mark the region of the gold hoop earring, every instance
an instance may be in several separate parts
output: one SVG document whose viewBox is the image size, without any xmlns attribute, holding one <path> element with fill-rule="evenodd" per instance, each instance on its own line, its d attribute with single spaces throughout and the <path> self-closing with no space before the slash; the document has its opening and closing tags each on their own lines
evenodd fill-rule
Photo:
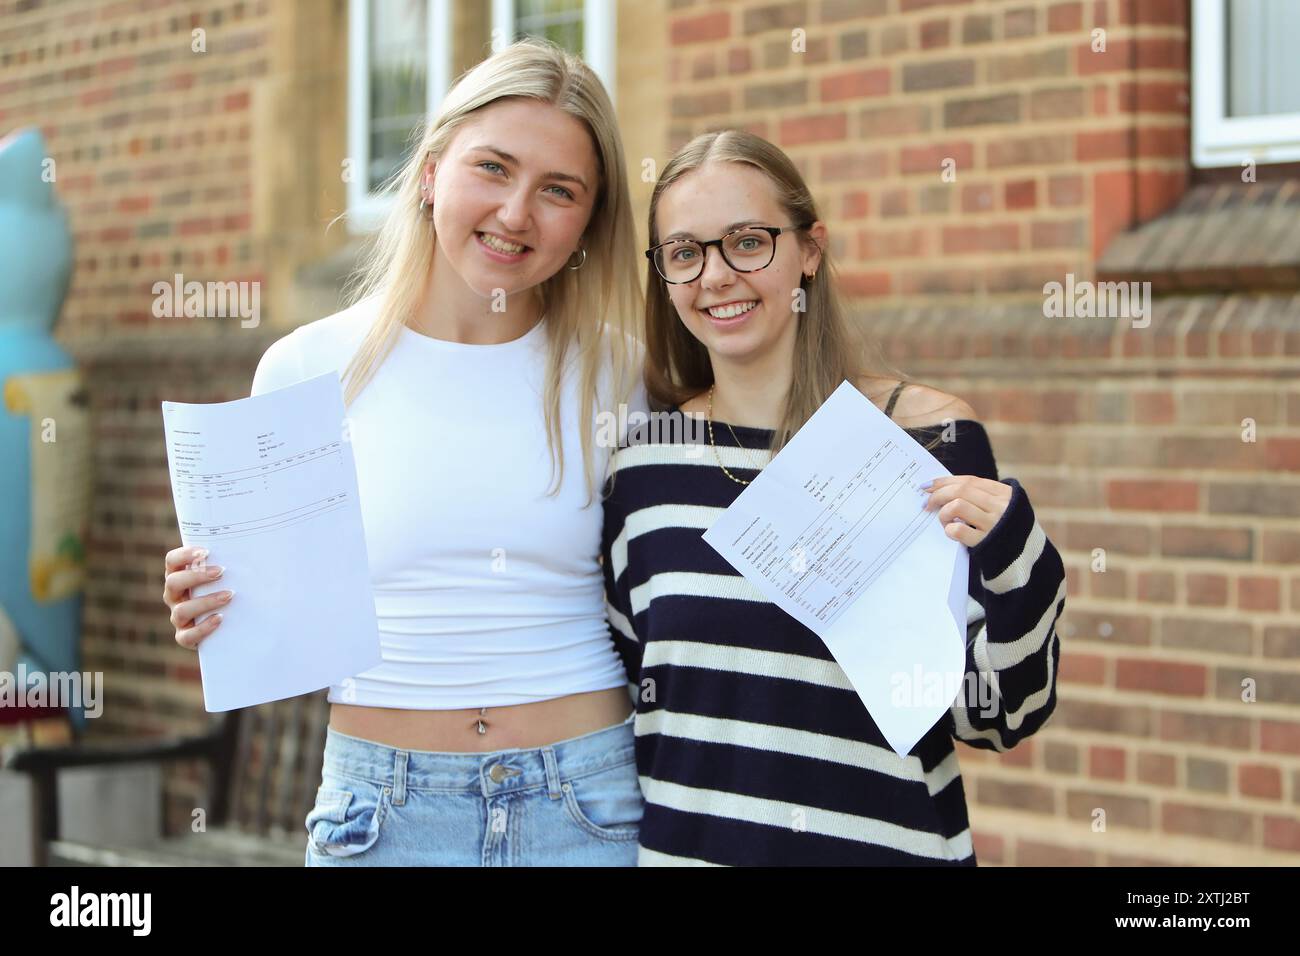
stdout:
<svg viewBox="0 0 1300 956">
<path fill-rule="evenodd" d="M 571 271 L 575 271 L 581 268 L 585 263 L 587 259 L 587 254 L 584 246 L 580 250 L 582 258 L 577 265 L 569 265 L 568 267 Z"/>
</svg>

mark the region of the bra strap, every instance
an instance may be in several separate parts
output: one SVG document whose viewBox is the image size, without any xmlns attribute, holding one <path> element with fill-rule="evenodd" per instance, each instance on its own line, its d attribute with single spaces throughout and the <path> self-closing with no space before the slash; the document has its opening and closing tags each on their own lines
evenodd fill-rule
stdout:
<svg viewBox="0 0 1300 956">
<path fill-rule="evenodd" d="M 895 404 L 900 393 L 907 383 L 905 382 L 900 382 L 893 391 L 890 397 L 885 410 L 886 415 L 892 418 L 892 414 Z"/>
</svg>

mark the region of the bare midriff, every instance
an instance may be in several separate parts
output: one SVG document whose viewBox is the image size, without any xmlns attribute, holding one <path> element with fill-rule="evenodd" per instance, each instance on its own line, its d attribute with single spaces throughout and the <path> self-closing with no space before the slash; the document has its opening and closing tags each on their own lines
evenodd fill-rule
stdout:
<svg viewBox="0 0 1300 956">
<path fill-rule="evenodd" d="M 622 687 L 571 695 L 538 702 L 495 707 L 448 710 L 424 710 L 385 708 L 336 703 L 331 704 L 330 727 L 340 733 L 401 749 L 467 753 L 539 747 L 590 733 L 623 722 L 633 710 L 626 688 Z"/>
</svg>

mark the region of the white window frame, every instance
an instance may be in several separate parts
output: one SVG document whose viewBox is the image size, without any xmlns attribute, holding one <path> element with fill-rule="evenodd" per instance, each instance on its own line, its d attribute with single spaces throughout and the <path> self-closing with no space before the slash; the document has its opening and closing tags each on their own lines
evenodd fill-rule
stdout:
<svg viewBox="0 0 1300 956">
<path fill-rule="evenodd" d="M 584 0 L 583 13 L 583 45 L 582 58 L 598 76 L 605 87 L 612 103 L 616 103 L 617 3 L 612 0 Z M 515 0 L 492 0 L 491 21 L 494 44 L 508 42 L 506 38 L 513 37 L 515 25 Z"/>
<path fill-rule="evenodd" d="M 347 184 L 347 222 L 350 233 L 371 232 L 380 225 L 395 201 L 393 196 L 369 190 L 370 139 L 369 42 L 370 0 L 350 0 L 348 36 L 349 52 L 347 141 L 348 157 L 352 162 L 352 174 Z M 426 112 L 432 113 L 442 101 L 451 84 L 452 0 L 426 0 L 428 7 L 426 47 L 428 54 L 426 93 Z"/>
<path fill-rule="evenodd" d="M 369 26 L 370 0 L 350 0 L 348 41 L 349 49 L 347 142 L 353 173 L 347 185 L 347 224 L 351 233 L 366 233 L 378 228 L 395 201 L 393 196 L 370 191 L 368 187 L 369 149 Z M 617 4 L 608 0 L 584 0 L 583 58 L 600 78 L 613 102 L 616 89 Z M 429 6 L 427 43 L 428 59 L 426 110 L 431 114 L 439 107 L 451 85 L 452 41 L 452 0 L 426 0 Z M 494 39 L 514 36 L 514 0 L 492 0 L 492 27 Z"/>
<path fill-rule="evenodd" d="M 1262 164 L 1300 161 L 1300 113 L 1278 114 L 1263 116 L 1233 117 L 1228 115 L 1225 93 L 1228 52 L 1223 44 L 1226 33 L 1224 0 L 1193 0 L 1192 41 L 1192 161 L 1197 167 L 1217 167 L 1238 166 L 1248 159 Z"/>
</svg>

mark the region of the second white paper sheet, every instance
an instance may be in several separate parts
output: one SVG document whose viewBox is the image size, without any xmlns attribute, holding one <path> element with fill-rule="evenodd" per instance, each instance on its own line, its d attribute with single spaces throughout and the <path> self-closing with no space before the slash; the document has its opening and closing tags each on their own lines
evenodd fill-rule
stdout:
<svg viewBox="0 0 1300 956">
<path fill-rule="evenodd" d="M 722 514 L 702 537 L 769 599 L 819 635 L 846 674 L 886 741 L 902 757 L 943 717 L 964 684 L 969 557 L 965 546 L 947 536 L 935 512 L 927 512 L 920 485 L 952 473 L 846 380 Z"/>
<path fill-rule="evenodd" d="M 172 489 L 183 545 L 209 548 L 208 564 L 226 568 L 223 577 L 190 589 L 195 598 L 226 588 L 236 591 L 218 630 L 200 644 L 198 652 L 206 710 L 223 711 L 296 696 L 335 684 L 380 664 L 382 657 L 351 443 L 347 439 L 339 374 L 332 372 L 260 396 L 214 404 L 162 403 Z"/>
</svg>

